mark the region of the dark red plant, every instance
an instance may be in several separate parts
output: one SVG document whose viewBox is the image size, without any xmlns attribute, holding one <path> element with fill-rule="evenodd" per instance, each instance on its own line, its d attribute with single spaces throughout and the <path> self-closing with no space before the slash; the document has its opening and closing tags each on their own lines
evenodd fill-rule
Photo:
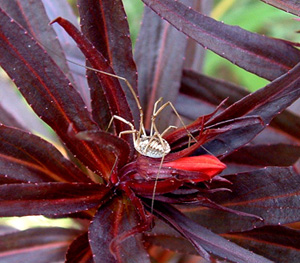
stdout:
<svg viewBox="0 0 300 263">
<path fill-rule="evenodd" d="M 299 195 L 300 117 L 284 109 L 300 98 L 300 51 L 288 42 L 256 34 L 218 22 L 189 7 L 187 1 L 163 0 L 142 0 L 146 5 L 143 21 L 133 60 L 128 27 L 121 0 L 108 1 L 77 0 L 82 33 L 62 16 L 76 21 L 65 1 L 12 1 L 0 1 L 0 63 L 36 114 L 53 129 L 52 140 L 61 151 L 47 141 L 31 133 L 30 118 L 24 113 L 22 123 L 8 111 L 16 105 L 0 108 L 0 179 L 0 217 L 43 215 L 50 218 L 71 218 L 80 225 L 81 229 L 51 228 L 36 228 L 20 231 L 2 226 L 0 230 L 0 262 L 84 262 L 157 262 L 155 250 L 159 247 L 184 254 L 180 262 L 187 262 L 187 254 L 198 255 L 211 262 L 216 262 L 217 258 L 231 262 L 296 262 L 300 261 L 299 232 L 295 223 L 299 222 Z M 133 94 L 123 80 L 92 70 L 87 70 L 88 86 L 84 77 L 70 69 L 69 60 L 83 64 L 86 57 L 88 67 L 126 78 L 141 101 L 146 129 L 150 128 L 153 105 L 161 97 L 174 103 L 179 112 L 187 121 L 188 125 L 171 131 L 164 136 L 172 151 L 163 160 L 138 154 L 134 146 L 132 134 L 118 135 L 131 128 L 127 124 L 116 119 L 110 132 L 106 130 L 113 115 L 120 116 L 139 129 L 141 114 Z M 188 68 L 192 61 L 183 61 L 185 56 L 200 59 L 187 46 L 189 40 L 174 27 L 202 45 L 245 69 L 271 81 L 267 86 L 251 94 L 230 83 L 208 77 Z M 156 123 L 161 131 L 176 122 L 171 119 L 171 109 L 167 108 L 158 116 Z M 61 30 L 48 25 L 50 16 L 53 26 L 60 24 L 70 35 L 84 54 L 84 58 Z M 287 0 L 290 12 L 299 15 L 299 4 Z M 266 1 L 276 6 L 278 1 Z"/>
</svg>

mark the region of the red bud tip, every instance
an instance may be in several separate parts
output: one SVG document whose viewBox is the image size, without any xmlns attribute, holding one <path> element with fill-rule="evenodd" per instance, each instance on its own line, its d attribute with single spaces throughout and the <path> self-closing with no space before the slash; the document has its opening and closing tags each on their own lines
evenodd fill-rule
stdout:
<svg viewBox="0 0 300 263">
<path fill-rule="evenodd" d="M 223 171 L 226 167 L 226 165 L 219 160 L 219 159 L 212 155 L 202 155 L 198 156 L 184 157 L 171 162 L 164 163 L 162 167 L 171 167 L 177 169 L 189 171 L 195 171 L 204 173 L 212 177 L 217 174 L 218 174 Z"/>
</svg>

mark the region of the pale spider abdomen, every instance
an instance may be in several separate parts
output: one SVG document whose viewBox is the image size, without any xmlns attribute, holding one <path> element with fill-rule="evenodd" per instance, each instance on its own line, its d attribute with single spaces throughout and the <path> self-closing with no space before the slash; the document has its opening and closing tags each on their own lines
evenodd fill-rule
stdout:
<svg viewBox="0 0 300 263">
<path fill-rule="evenodd" d="M 151 136 L 144 136 L 146 137 L 141 137 L 139 143 L 135 144 L 135 149 L 141 154 L 148 157 L 155 158 L 161 158 L 169 153 L 171 149 L 168 143 L 165 139 Z"/>
</svg>

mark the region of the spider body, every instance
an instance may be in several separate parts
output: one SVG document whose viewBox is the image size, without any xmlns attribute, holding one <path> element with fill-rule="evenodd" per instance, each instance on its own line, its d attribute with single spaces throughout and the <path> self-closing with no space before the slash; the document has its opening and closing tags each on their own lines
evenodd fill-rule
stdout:
<svg viewBox="0 0 300 263">
<path fill-rule="evenodd" d="M 152 136 L 142 136 L 142 137 L 135 141 L 134 146 L 135 148 L 141 155 L 153 158 L 161 158 L 168 154 L 169 153 L 171 149 L 168 143 L 165 139 Z"/>
</svg>

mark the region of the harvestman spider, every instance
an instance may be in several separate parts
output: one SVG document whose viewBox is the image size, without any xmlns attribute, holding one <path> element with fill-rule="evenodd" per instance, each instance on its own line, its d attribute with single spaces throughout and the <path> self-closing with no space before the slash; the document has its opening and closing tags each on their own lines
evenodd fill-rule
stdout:
<svg viewBox="0 0 300 263">
<path fill-rule="evenodd" d="M 117 115 L 113 115 L 106 130 L 106 131 L 110 128 L 112 124 L 115 119 L 120 121 L 126 124 L 130 127 L 130 130 L 126 130 L 119 133 L 119 137 L 125 134 L 132 134 L 133 138 L 134 146 L 135 150 L 142 155 L 152 158 L 161 158 L 161 160 L 156 177 L 152 196 L 151 211 L 153 211 L 155 194 L 157 186 L 157 182 L 159 178 L 160 171 L 165 157 L 171 150 L 170 145 L 163 137 L 169 130 L 177 127 L 172 125 L 168 127 L 160 134 L 158 130 L 155 121 L 157 117 L 166 107 L 170 106 L 175 114 L 178 118 L 180 122 L 187 132 L 189 139 L 188 145 L 190 146 L 191 138 L 196 142 L 197 141 L 187 128 L 179 114 L 172 103 L 169 101 L 165 103 L 158 108 L 159 103 L 161 103 L 163 99 L 162 97 L 157 100 L 154 104 L 151 119 L 150 133 L 151 134 L 147 135 L 143 122 L 144 117 L 144 113 L 139 100 L 133 88 L 127 79 L 123 77 L 114 74 L 99 70 L 93 68 L 88 66 L 84 66 L 71 60 L 67 59 L 67 61 L 73 64 L 90 70 L 105 75 L 124 81 L 132 94 L 136 102 L 140 114 L 139 129 L 137 130 L 132 123 L 122 117 Z M 51 51 L 56 55 L 57 55 L 55 51 Z M 115 165 L 114 163 L 112 170 L 113 170 Z M 37 41 L 42 45 L 39 41 Z"/>
<path fill-rule="evenodd" d="M 196 143 L 197 141 L 194 137 L 188 130 L 182 119 L 172 103 L 169 101 L 165 103 L 158 108 L 159 103 L 161 103 L 163 99 L 162 97 L 157 100 L 154 104 L 151 119 L 150 133 L 148 136 L 143 123 L 144 113 L 139 100 L 133 88 L 127 79 L 123 77 L 110 73 L 92 68 L 93 67 L 84 66 L 73 61 L 67 60 L 69 62 L 78 66 L 83 67 L 92 71 L 112 77 L 116 78 L 125 82 L 127 86 L 132 94 L 136 102 L 140 114 L 139 129 L 137 130 L 132 123 L 122 117 L 117 115 L 113 115 L 106 130 L 106 132 L 110 128 L 112 124 L 115 119 L 120 121 L 126 124 L 130 127 L 130 130 L 126 130 L 119 133 L 119 137 L 125 134 L 132 134 L 133 138 L 134 146 L 135 150 L 142 155 L 152 158 L 161 158 L 161 160 L 156 177 L 155 182 L 153 189 L 152 199 L 151 206 L 151 211 L 153 211 L 155 194 L 159 177 L 160 172 L 165 156 L 169 153 L 171 149 L 168 143 L 163 137 L 169 130 L 177 127 L 172 125 L 168 127 L 160 134 L 158 130 L 155 121 L 157 117 L 166 107 L 170 106 L 187 132 L 189 139 L 188 146 L 192 138 Z"/>
<path fill-rule="evenodd" d="M 159 133 L 155 121 L 157 117 L 166 107 L 170 106 L 180 121 L 183 126 L 186 130 L 189 137 L 189 145 L 191 137 L 196 143 L 197 141 L 194 137 L 188 130 L 179 114 L 172 103 L 169 101 L 158 107 L 159 103 L 161 103 L 163 99 L 162 97 L 158 99 L 155 103 L 153 107 L 153 112 L 151 117 L 151 121 L 150 132 L 147 136 L 143 122 L 144 113 L 139 100 L 133 88 L 127 79 L 123 77 L 89 67 L 85 67 L 88 69 L 106 75 L 119 79 L 125 82 L 133 96 L 135 100 L 139 110 L 140 116 L 139 129 L 137 130 L 132 123 L 128 121 L 122 117 L 117 115 L 113 115 L 106 130 L 110 128 L 112 124 L 115 119 L 120 121 L 128 125 L 132 129 L 123 131 L 119 133 L 119 137 L 125 134 L 132 134 L 133 138 L 134 146 L 137 152 L 144 156 L 152 158 L 161 158 L 161 160 L 153 189 L 151 208 L 153 212 L 155 194 L 160 171 L 165 156 L 169 153 L 171 149 L 168 143 L 163 137 L 170 129 L 177 128 L 176 126 L 170 126 L 165 129 L 162 133 Z"/>
</svg>

